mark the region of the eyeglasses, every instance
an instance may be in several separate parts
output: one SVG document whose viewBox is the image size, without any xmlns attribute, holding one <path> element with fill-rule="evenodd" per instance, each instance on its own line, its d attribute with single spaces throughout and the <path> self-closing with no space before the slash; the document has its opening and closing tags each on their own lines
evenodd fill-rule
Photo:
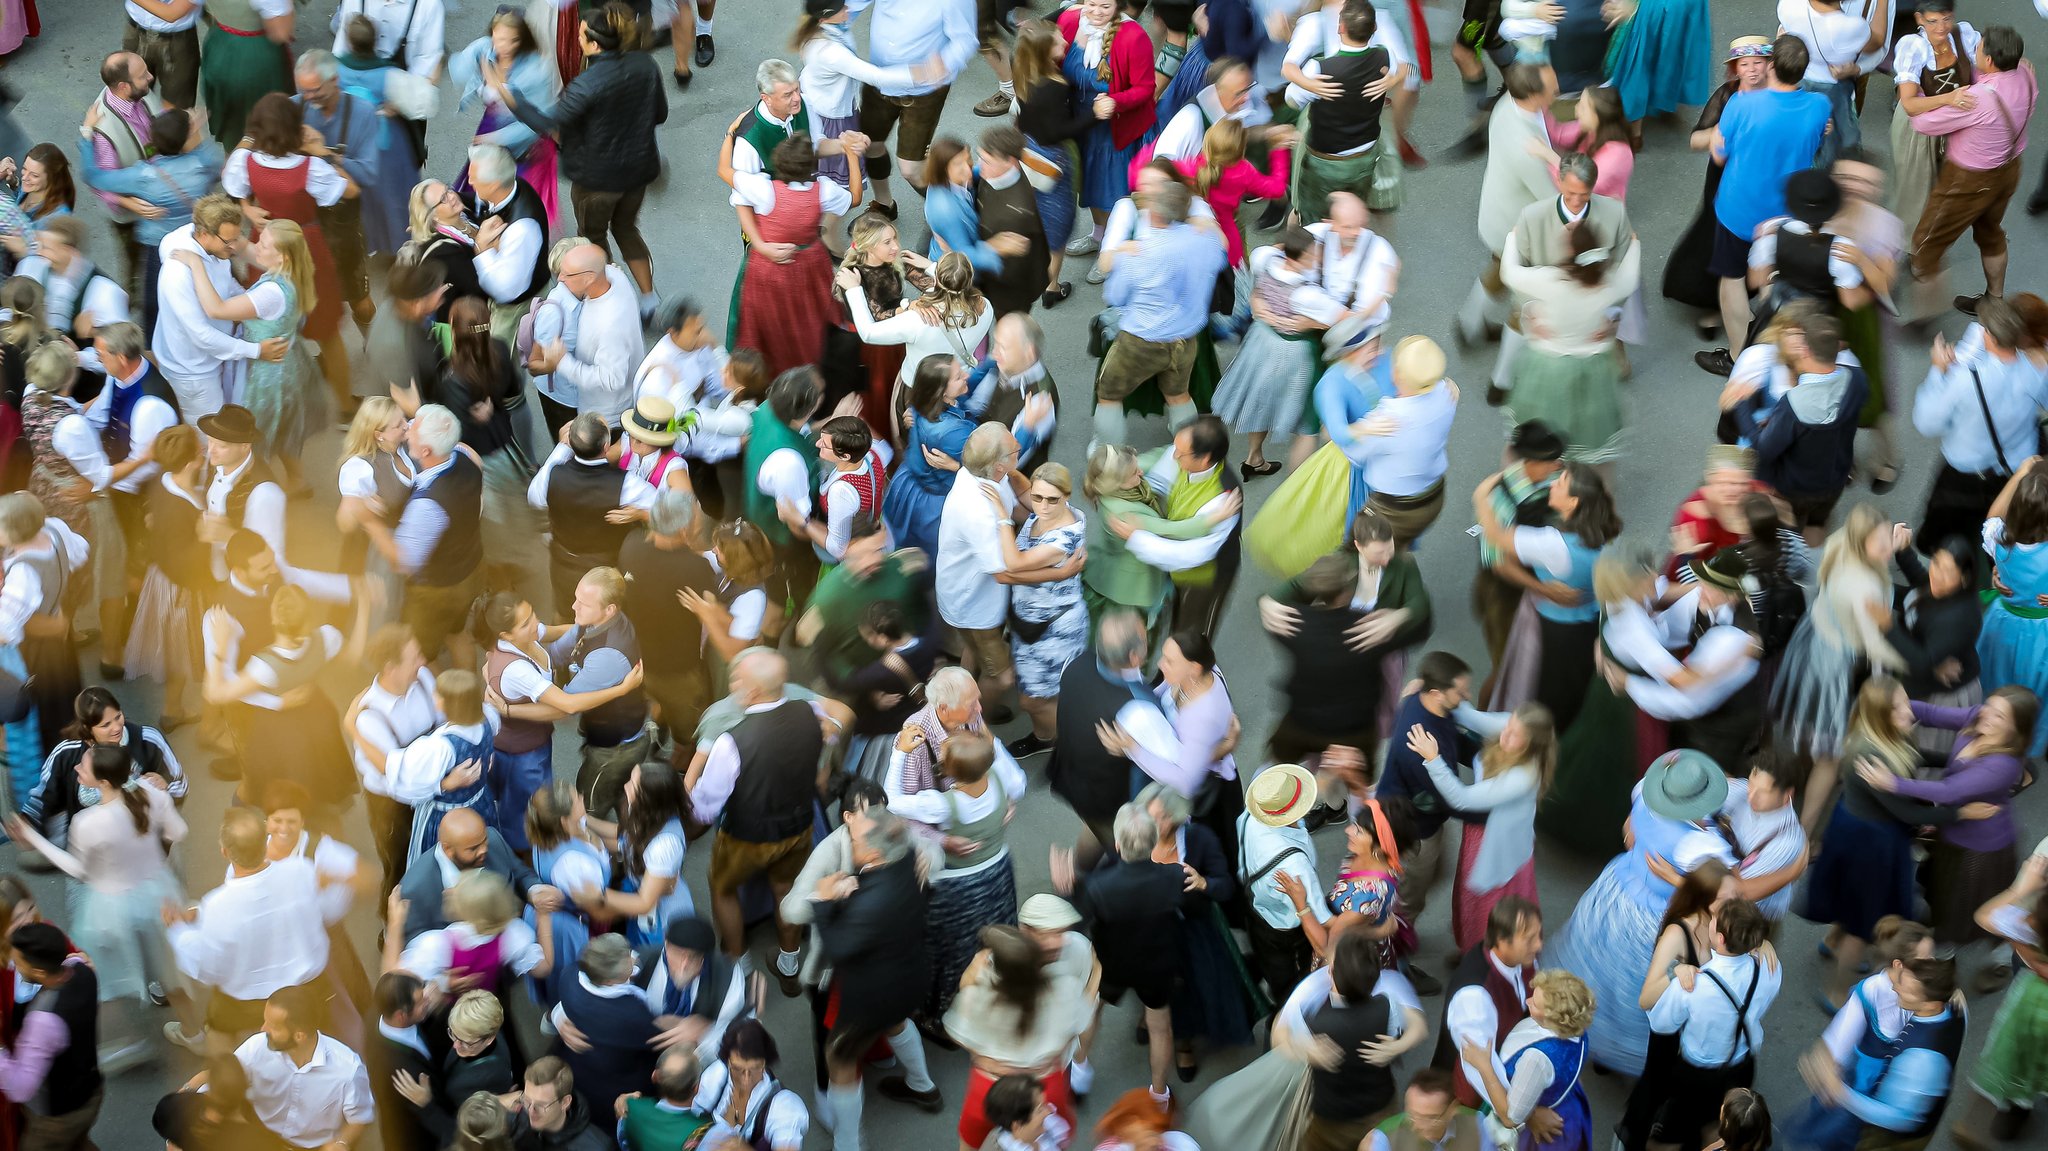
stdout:
<svg viewBox="0 0 2048 1151">
<path fill-rule="evenodd" d="M 1064 497 L 1057 494 L 1047 495 L 1042 495 L 1035 493 L 1027 493 L 1025 497 L 1028 502 L 1050 505 L 1060 503 Z"/>
<path fill-rule="evenodd" d="M 526 1105 L 529 1111 L 538 1113 L 543 1112 L 550 1112 L 564 1104 L 566 1100 L 561 1097 L 545 1101 L 528 1094 L 525 1098 Z"/>
</svg>

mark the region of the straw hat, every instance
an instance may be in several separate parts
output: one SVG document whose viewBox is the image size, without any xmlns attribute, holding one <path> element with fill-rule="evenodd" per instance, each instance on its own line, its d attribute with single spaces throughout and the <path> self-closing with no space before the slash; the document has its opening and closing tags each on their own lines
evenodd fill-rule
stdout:
<svg viewBox="0 0 2048 1151">
<path fill-rule="evenodd" d="M 1299 765 L 1282 763 L 1271 765 L 1259 773 L 1246 789 L 1246 807 L 1252 818 L 1270 827 L 1283 827 L 1295 823 L 1314 807 L 1318 797 L 1318 786 L 1314 775 Z"/>
<path fill-rule="evenodd" d="M 678 437 L 674 427 L 676 413 L 673 403 L 659 396 L 649 395 L 640 398 L 635 406 L 622 413 L 620 420 L 623 430 L 632 438 L 651 445 L 662 447 L 673 445 Z"/>
<path fill-rule="evenodd" d="M 1065 900 L 1053 894 L 1041 893 L 1030 897 L 1021 905 L 1018 922 L 1021 926 L 1038 930 L 1064 930 L 1081 923 L 1081 915 Z"/>
</svg>

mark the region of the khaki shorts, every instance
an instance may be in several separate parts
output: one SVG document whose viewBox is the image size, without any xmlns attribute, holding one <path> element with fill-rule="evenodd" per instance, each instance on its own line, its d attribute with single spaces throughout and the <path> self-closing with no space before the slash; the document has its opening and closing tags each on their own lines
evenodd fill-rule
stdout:
<svg viewBox="0 0 2048 1151">
<path fill-rule="evenodd" d="M 913 163 L 923 162 L 934 137 L 950 86 L 917 96 L 895 97 L 884 95 L 871 85 L 863 85 L 859 113 L 859 130 L 876 144 L 885 144 L 891 129 L 897 129 L 896 153 L 899 159 Z"/>
<path fill-rule="evenodd" d="M 465 631 L 474 600 L 482 593 L 483 581 L 480 569 L 456 585 L 440 587 L 408 583 L 403 614 L 404 621 L 429 658 L 440 651 L 448 637 Z"/>
<path fill-rule="evenodd" d="M 808 857 L 812 846 L 812 832 L 808 828 L 798 834 L 776 843 L 755 843 L 738 839 L 721 830 L 715 834 L 709 873 L 710 888 L 715 895 L 730 895 L 757 875 L 765 874 L 771 885 L 784 888 L 794 883 Z"/>
<path fill-rule="evenodd" d="M 1197 339 L 1192 337 L 1166 342 L 1153 341 L 1120 331 L 1104 359 L 1096 384 L 1096 397 L 1099 402 L 1120 402 L 1146 382 L 1157 377 L 1162 395 L 1170 402 L 1186 399 L 1189 393 L 1189 381 L 1197 347 Z"/>
<path fill-rule="evenodd" d="M 955 628 L 964 645 L 970 667 L 987 686 L 987 691 L 999 695 L 1006 685 L 1003 681 L 1013 677 L 1012 650 L 1002 627 L 984 629 Z"/>
</svg>

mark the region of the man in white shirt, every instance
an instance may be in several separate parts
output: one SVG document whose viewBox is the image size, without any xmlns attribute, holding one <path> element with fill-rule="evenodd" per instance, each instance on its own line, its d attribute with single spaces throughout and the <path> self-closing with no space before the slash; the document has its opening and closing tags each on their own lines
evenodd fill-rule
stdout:
<svg viewBox="0 0 2048 1151">
<path fill-rule="evenodd" d="M 1492 254 L 1487 268 L 1473 286 L 1455 321 L 1454 334 L 1464 347 L 1499 333 L 1507 314 L 1508 295 L 1498 276 L 1499 255 L 1526 207 L 1549 198 L 1557 193 L 1546 159 L 1529 149 L 1532 142 L 1548 147 L 1547 111 L 1557 96 L 1557 78 L 1547 64 L 1517 62 L 1504 71 L 1507 98 L 1498 102 L 1490 113 L 1486 167 L 1481 182 L 1478 221 L 1479 235 Z"/>
<path fill-rule="evenodd" d="M 266 1022 L 265 1002 L 280 991 L 316 982 L 327 968 L 329 941 L 323 916 L 308 911 L 319 906 L 319 882 L 312 863 L 302 857 L 267 860 L 265 816 L 254 808 L 232 807 L 222 816 L 221 850 L 229 865 L 227 878 L 192 907 L 166 913 L 169 946 L 181 973 L 213 991 L 205 1013 L 205 1028 L 219 1032 L 228 1044 L 238 1044 Z M 204 1036 L 194 1037 L 175 1020 L 165 1026 L 166 1036 L 195 1051 Z"/>
<path fill-rule="evenodd" d="M 469 168 L 475 216 L 478 222 L 473 263 L 480 286 L 492 302 L 493 334 L 511 341 L 530 301 L 546 284 L 547 222 L 536 192 L 530 192 L 518 176 L 516 160 L 507 148 L 493 144 L 477 144 L 469 149 Z"/>
<path fill-rule="evenodd" d="M 1694 1131 L 1711 1141 L 1723 1098 L 1730 1089 L 1749 1087 L 1755 1079 L 1756 1053 L 1763 1040 L 1762 1020 L 1782 988 L 1783 970 L 1767 938 L 1771 925 L 1755 902 L 1734 898 L 1716 912 L 1711 953 L 1701 966 L 1678 965 L 1648 1014 L 1652 1029 L 1661 1034 L 1679 1034 L 1679 1056 L 1655 1123 L 1666 1141 L 1689 1142 Z"/>
<path fill-rule="evenodd" d="M 631 405 L 634 367 L 641 358 L 642 328 L 639 308 L 630 280 L 609 266 L 605 249 L 588 243 L 574 248 L 563 257 L 558 278 L 576 301 L 560 340 L 535 348 L 527 364 L 530 372 L 555 376 L 557 399 L 573 403 L 578 413 L 595 413 L 610 421 Z"/>
<path fill-rule="evenodd" d="M 354 1050 L 319 1030 L 317 992 L 293 987 L 275 994 L 262 1009 L 262 1032 L 247 1039 L 233 1053 L 248 1077 L 248 1101 L 262 1124 L 291 1147 L 309 1149 L 352 1148 L 376 1117 L 367 1068 Z"/>
<path fill-rule="evenodd" d="M 938 537 L 935 574 L 937 608 L 943 620 L 961 634 L 967 669 L 976 673 L 996 705 L 988 709 L 988 723 L 1004 723 L 1012 712 L 999 702 L 1015 683 L 1015 672 L 1004 628 L 1009 608 L 1009 589 L 994 577 L 1009 570 L 1003 556 L 999 520 L 1015 520 L 1016 500 L 1008 480 L 1019 454 L 1018 442 L 1008 429 L 998 424 L 984 424 L 971 434 L 962 453 L 961 465 L 943 506 Z"/>
<path fill-rule="evenodd" d="M 127 22 L 122 39 L 122 48 L 141 56 L 157 81 L 157 88 L 166 104 L 188 110 L 197 106 L 200 54 L 197 27 L 202 9 L 202 0 L 127 0 L 124 5 Z"/>
<path fill-rule="evenodd" d="M 256 459 L 253 448 L 258 434 L 252 412 L 232 403 L 198 419 L 198 427 L 207 438 L 207 456 L 211 469 L 200 533 L 203 540 L 213 546 L 215 578 L 227 578 L 224 544 L 237 528 L 245 528 L 259 534 L 281 561 L 285 556 L 285 495 L 261 460 Z"/>
<path fill-rule="evenodd" d="M 1253 962 L 1275 1000 L 1284 1000 L 1314 965 L 1315 952 L 1301 925 L 1305 914 L 1324 924 L 1331 918 L 1317 870 L 1317 851 L 1302 820 L 1317 804 L 1319 790 L 1315 776 L 1297 764 L 1274 764 L 1259 772 L 1245 789 L 1246 809 L 1238 818 L 1239 849 L 1235 867 L 1255 913 L 1247 919 Z"/>
<path fill-rule="evenodd" d="M 184 419 L 196 420 L 220 410 L 241 373 L 241 362 L 261 358 L 272 363 L 283 360 L 290 342 L 281 336 L 256 343 L 235 337 L 235 322 L 208 318 L 198 298 L 192 270 L 172 256 L 176 251 L 198 252 L 215 293 L 225 300 L 245 294 L 231 262 L 244 246 L 245 226 L 242 206 L 225 192 L 205 196 L 193 206 L 193 224 L 168 234 L 159 246 L 158 316 L 151 343 L 159 370 L 175 390 Z"/>
<path fill-rule="evenodd" d="M 1467 1044 L 1482 1043 L 1492 1051 L 1527 1014 L 1526 1005 L 1536 961 L 1543 948 L 1543 923 L 1540 911 L 1528 900 L 1512 895 L 1499 900 L 1489 915 L 1482 941 L 1462 957 L 1446 989 L 1445 1012 L 1431 1064 L 1458 1072 L 1455 1090 L 1460 1102 L 1473 1107 L 1488 1096 L 1479 1072 L 1463 1061 L 1461 1053 Z M 1534 1123 L 1539 1127 L 1556 1122 L 1555 1114 Z"/>
<path fill-rule="evenodd" d="M 710 332 L 700 306 L 693 300 L 683 297 L 671 297 L 657 310 L 656 321 L 663 335 L 654 342 L 634 375 L 634 398 L 656 395 L 669 401 L 678 413 L 688 413 L 701 403 L 710 403 L 725 393 L 723 378 L 728 356 Z"/>
<path fill-rule="evenodd" d="M 348 53 L 346 26 L 351 16 L 366 16 L 376 28 L 375 54 L 430 82 L 439 82 L 445 58 L 445 14 L 442 0 L 340 0 L 330 23 L 336 34 L 332 50 L 337 57 Z"/>
<path fill-rule="evenodd" d="M 384 869 L 384 889 L 396 884 L 408 862 L 407 845 L 413 814 L 411 806 L 392 799 L 388 772 L 377 767 L 364 751 L 367 746 L 389 756 L 435 730 L 445 719 L 435 699 L 434 680 L 417 640 L 401 625 L 391 624 L 377 630 L 364 650 L 367 662 L 379 670 L 351 707 L 356 716 L 347 733 L 363 790 L 377 854 Z"/>
<path fill-rule="evenodd" d="M 1777 11 L 1781 33 L 1799 38 L 1808 49 L 1809 60 L 1801 87 L 1828 96 L 1834 108 L 1833 130 L 1824 135 L 1815 166 L 1827 171 L 1841 150 L 1859 147 L 1862 135 L 1853 90 L 1864 69 L 1863 57 L 1881 50 L 1890 34 L 1890 6 L 1859 0 L 1861 15 L 1850 15 L 1843 0 L 1779 0 Z"/>
<path fill-rule="evenodd" d="M 1246 62 L 1227 59 L 1211 63 L 1205 78 L 1206 84 L 1189 104 L 1176 113 L 1160 133 L 1153 151 L 1154 158 L 1179 160 L 1200 155 L 1202 140 L 1209 126 L 1224 118 L 1237 119 L 1250 128 L 1267 124 L 1271 117 L 1270 108 L 1254 80 L 1252 69 Z M 1069 254 L 1077 254 L 1071 244 Z"/>
</svg>

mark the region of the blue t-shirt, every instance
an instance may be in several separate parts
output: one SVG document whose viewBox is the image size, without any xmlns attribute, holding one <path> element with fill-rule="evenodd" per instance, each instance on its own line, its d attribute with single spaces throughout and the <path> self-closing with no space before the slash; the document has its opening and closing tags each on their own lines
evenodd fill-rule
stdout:
<svg viewBox="0 0 2048 1151">
<path fill-rule="evenodd" d="M 1786 213 L 1785 186 L 1789 175 L 1811 167 L 1832 111 L 1827 96 L 1815 92 L 1768 90 L 1735 95 L 1727 102 L 1719 126 L 1725 145 L 1725 168 L 1715 203 L 1716 216 L 1723 227 L 1746 242 L 1751 239 L 1760 223 Z"/>
</svg>

